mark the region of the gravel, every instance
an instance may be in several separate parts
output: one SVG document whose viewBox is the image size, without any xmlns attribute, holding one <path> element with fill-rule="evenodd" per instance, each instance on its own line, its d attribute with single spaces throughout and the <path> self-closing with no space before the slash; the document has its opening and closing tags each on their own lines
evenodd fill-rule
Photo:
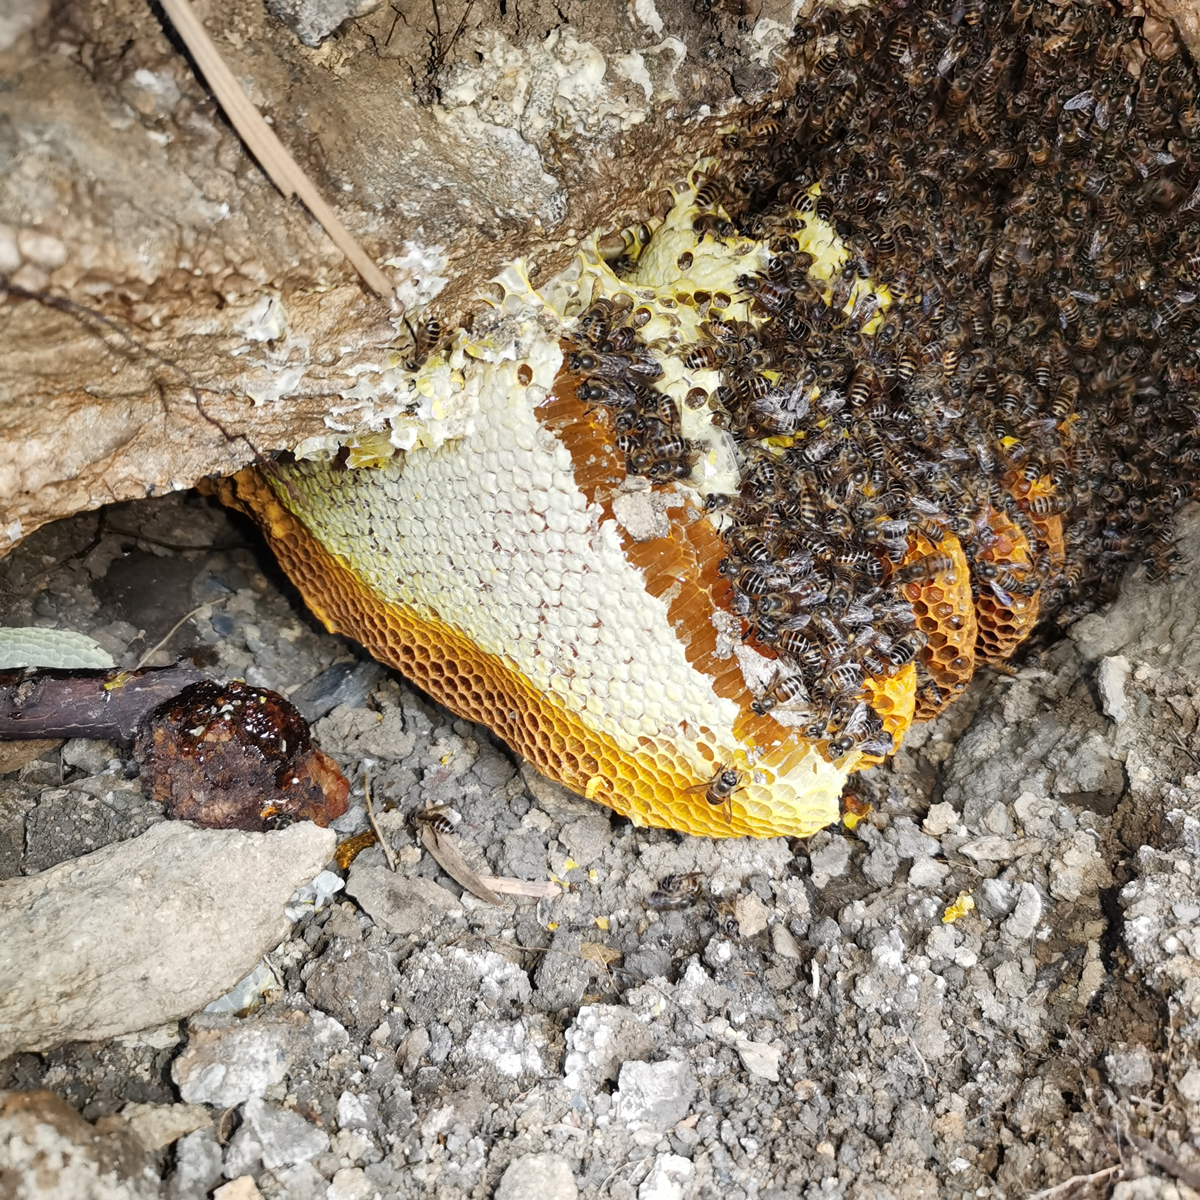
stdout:
<svg viewBox="0 0 1200 1200">
<path fill-rule="evenodd" d="M 1194 577 L 1200 560 L 1200 521 L 1185 516 L 1179 582 L 1128 581 L 1118 601 L 1018 663 L 1015 676 L 982 674 L 946 717 L 914 731 L 894 761 L 857 781 L 870 815 L 802 842 L 706 841 L 635 827 L 535 776 L 486 731 L 461 721 L 312 622 L 253 549 L 166 550 L 158 541 L 227 545 L 250 535 L 228 515 L 186 495 L 126 507 L 113 523 L 157 541 L 105 534 L 93 547 L 94 516 L 46 527 L 0 564 L 0 623 L 79 629 L 130 666 L 146 649 L 139 628 L 101 600 L 107 567 L 131 554 L 168 561 L 176 619 L 207 597 L 225 600 L 187 622 L 158 660 L 187 651 L 213 673 L 279 689 L 307 704 L 317 744 L 340 763 L 354 786 L 339 838 L 366 830 L 364 774 L 398 867 L 390 871 L 378 846 L 362 851 L 348 871 L 331 864 L 291 900 L 282 941 L 270 948 L 248 1009 L 193 1013 L 184 1025 L 17 1054 L 0 1064 L 0 1087 L 52 1090 L 89 1121 L 109 1117 L 132 1129 L 137 1106 L 196 1105 L 213 1120 L 154 1152 L 164 1196 L 188 1200 L 247 1175 L 267 1200 L 497 1196 L 743 1200 L 759 1197 L 1022 1195 L 1098 1171 L 1128 1197 L 1182 1195 L 1186 1172 L 1200 1170 L 1200 739 L 1200 642 Z M 44 750 L 0 780 L 0 867 L 16 878 L 158 827 L 115 747 L 74 742 Z M 475 871 L 564 887 L 555 900 L 508 896 L 496 907 L 465 893 L 412 838 L 409 813 L 445 803 L 460 817 L 451 838 Z M 645 902 L 666 874 L 702 873 L 705 893 L 684 911 L 654 911 Z M 1121 1131 L 1146 1140 L 1157 1152 L 1134 1156 Z"/>
</svg>

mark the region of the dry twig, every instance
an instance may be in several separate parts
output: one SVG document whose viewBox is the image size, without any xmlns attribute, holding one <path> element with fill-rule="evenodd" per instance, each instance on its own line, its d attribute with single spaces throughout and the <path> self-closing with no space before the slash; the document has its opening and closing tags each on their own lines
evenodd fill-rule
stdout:
<svg viewBox="0 0 1200 1200">
<path fill-rule="evenodd" d="M 395 871 L 397 866 L 397 858 L 390 844 L 385 838 L 379 827 L 373 809 L 369 784 L 369 771 L 364 771 L 364 793 L 366 810 L 371 827 L 383 852 L 390 870 Z"/>
<path fill-rule="evenodd" d="M 1099 1182 L 1124 1169 L 1122 1164 L 1117 1164 L 1087 1175 L 1075 1175 L 1054 1186 L 1029 1195 L 1026 1200 L 1048 1200 L 1052 1197 L 1060 1195 L 1073 1188 L 1085 1184 Z"/>
</svg>

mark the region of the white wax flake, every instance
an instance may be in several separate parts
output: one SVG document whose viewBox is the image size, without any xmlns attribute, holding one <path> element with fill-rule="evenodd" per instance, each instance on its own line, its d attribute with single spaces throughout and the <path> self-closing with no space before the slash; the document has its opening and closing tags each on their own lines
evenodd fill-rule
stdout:
<svg viewBox="0 0 1200 1200">
<path fill-rule="evenodd" d="M 274 296 L 264 295 L 254 302 L 246 312 L 234 322 L 234 330 L 251 342 L 272 342 L 283 338 L 287 332 L 287 316 L 285 308 L 281 300 Z"/>
<path fill-rule="evenodd" d="M 408 239 L 404 244 L 404 253 L 387 259 L 384 264 L 400 272 L 395 294 L 412 316 L 411 310 L 423 307 L 440 294 L 449 281 L 448 275 L 442 274 L 449 266 L 443 245 L 424 246 Z"/>
<path fill-rule="evenodd" d="M 653 31 L 655 35 L 661 37 L 664 29 L 664 23 L 653 0 L 632 0 L 632 9 L 634 17 Z"/>
</svg>

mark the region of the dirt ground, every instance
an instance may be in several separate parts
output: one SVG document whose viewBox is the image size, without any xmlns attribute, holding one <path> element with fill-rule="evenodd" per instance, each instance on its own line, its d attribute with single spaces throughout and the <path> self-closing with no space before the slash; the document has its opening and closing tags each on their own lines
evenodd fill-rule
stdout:
<svg viewBox="0 0 1200 1200">
<path fill-rule="evenodd" d="M 91 1122 L 142 1105 L 201 1104 L 213 1122 L 156 1151 L 166 1197 L 204 1197 L 225 1178 L 252 1175 L 263 1197 L 556 1196 L 613 1197 L 1024 1196 L 1086 1177 L 1052 1194 L 1188 1197 L 1200 1171 L 1200 904 L 1199 639 L 1193 584 L 1200 561 L 1200 521 L 1184 521 L 1184 578 L 1167 586 L 1131 580 L 1118 602 L 1007 674 L 984 677 L 941 721 L 916 729 L 893 764 L 860 777 L 858 791 L 874 808 L 854 829 L 834 827 L 807 841 L 705 841 L 637 827 L 534 776 L 486 731 L 459 720 L 316 624 L 260 549 L 254 529 L 192 492 L 88 513 L 44 528 L 0 564 L 0 624 L 83 630 L 129 667 L 198 606 L 150 662 L 188 655 L 212 674 L 290 693 L 353 783 L 350 812 L 335 823 L 342 840 L 365 830 L 364 773 L 397 853 L 399 874 L 439 884 L 448 905 L 399 920 L 377 898 L 384 854 L 373 846 L 296 908 L 293 930 L 238 999 L 164 1031 L 17 1055 L 0 1065 L 0 1087 L 52 1089 Z M 115 746 L 77 741 L 49 750 L 0 780 L 10 848 L 5 875 L 28 874 L 142 831 L 162 816 L 130 797 L 129 772 Z M 404 816 L 430 804 L 451 806 L 455 841 L 480 872 L 563 885 L 559 898 L 488 906 L 465 894 L 412 839 Z M 252 1033 L 287 1067 L 282 1076 L 253 1075 L 234 1104 L 195 1065 L 237 1061 Z M 705 891 L 690 908 L 661 911 L 651 897 L 667 874 L 702 872 Z"/>
</svg>

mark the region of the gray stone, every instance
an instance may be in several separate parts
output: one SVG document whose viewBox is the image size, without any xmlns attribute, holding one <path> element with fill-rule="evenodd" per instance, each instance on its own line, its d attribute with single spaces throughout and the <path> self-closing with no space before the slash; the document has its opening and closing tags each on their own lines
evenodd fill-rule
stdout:
<svg viewBox="0 0 1200 1200">
<path fill-rule="evenodd" d="M 1126 719 L 1127 713 L 1126 687 L 1131 671 L 1130 661 L 1125 656 L 1115 655 L 1101 658 L 1097 672 L 1097 685 L 1101 700 L 1102 711 L 1116 723 L 1120 724 Z"/>
<path fill-rule="evenodd" d="M 32 876 L 0 882 L 0 977 L 8 981 L 0 997 L 0 1058 L 21 1049 L 38 1050 L 70 1040 L 96 1040 L 159 1025 L 194 1012 L 235 985 L 290 929 L 283 907 L 296 888 L 316 875 L 334 849 L 335 834 L 305 822 L 271 833 L 195 829 L 185 823 L 162 822 L 140 836 Z"/>
<path fill-rule="evenodd" d="M 203 1129 L 183 1136 L 175 1145 L 175 1169 L 166 1182 L 165 1193 L 166 1200 L 205 1200 L 222 1177 L 222 1149 L 212 1129 Z"/>
<path fill-rule="evenodd" d="M 737 1041 L 736 1046 L 743 1065 L 750 1074 L 774 1082 L 779 1081 L 779 1069 L 780 1049 L 749 1039 Z"/>
<path fill-rule="evenodd" d="M 671 974 L 672 957 L 669 949 L 659 945 L 648 945 L 626 954 L 624 964 L 627 974 L 636 979 L 647 980 L 667 977 Z"/>
<path fill-rule="evenodd" d="M 544 1012 L 556 1012 L 565 1008 L 575 1008 L 581 1003 L 590 975 L 588 963 L 581 956 L 581 939 L 578 934 L 564 929 L 556 931 L 534 974 L 535 989 L 532 1000 L 535 1007 Z"/>
<path fill-rule="evenodd" d="M 246 1175 L 256 1175 L 262 1172 L 263 1166 L 262 1158 L 263 1148 L 255 1130 L 247 1123 L 243 1123 L 237 1130 L 225 1150 L 223 1165 L 223 1175 L 230 1180 Z"/>
<path fill-rule="evenodd" d="M 563 1069 L 566 1085 L 574 1090 L 595 1090 L 599 1084 L 617 1079 L 620 1068 L 624 1062 L 643 1059 L 653 1050 L 653 1040 L 647 1025 L 625 1007 L 609 1005 L 591 1005 L 580 1008 L 565 1036 L 567 1051 Z"/>
<path fill-rule="evenodd" d="M 109 741 L 78 738 L 72 738 L 63 745 L 61 752 L 62 763 L 66 766 L 75 767 L 90 774 L 97 775 L 105 771 L 111 758 L 119 757 L 116 747 Z"/>
<path fill-rule="evenodd" d="M 343 24 L 352 18 L 365 16 L 379 7 L 380 0 L 267 0 L 267 7 L 271 14 L 290 28 L 305 45 L 315 47 L 332 34 Z"/>
<path fill-rule="evenodd" d="M 684 1061 L 667 1060 L 658 1063 L 625 1062 L 619 1072 L 617 1101 L 620 1118 L 631 1127 L 648 1127 L 660 1132 L 665 1131 L 686 1117 L 696 1091 L 696 1083 L 689 1064 Z"/>
<path fill-rule="evenodd" d="M 364 661 L 351 663 L 335 663 L 305 684 L 288 695 L 289 700 L 309 722 L 318 721 L 340 705 L 356 708 L 364 707 L 370 691 L 385 674 L 384 668 L 376 662 Z"/>
<path fill-rule="evenodd" d="M 131 1103 L 124 1106 L 121 1111 L 121 1118 L 144 1146 L 151 1151 L 163 1149 L 188 1134 L 208 1128 L 211 1124 L 211 1116 L 203 1107 L 184 1104 Z"/>
<path fill-rule="evenodd" d="M 1200 1066 L 1192 1064 L 1176 1084 L 1176 1088 L 1180 1096 L 1189 1104 L 1200 1105 Z"/>
<path fill-rule="evenodd" d="M 312 731 L 314 741 L 328 754 L 343 763 L 366 757 L 397 762 L 412 753 L 416 739 L 405 727 L 403 709 L 389 704 L 382 711 L 338 705 L 325 717 L 314 724 Z"/>
<path fill-rule="evenodd" d="M 516 773 L 515 765 L 502 754 L 487 747 L 481 747 L 479 755 L 470 772 L 485 788 L 498 788 L 508 783 Z"/>
<path fill-rule="evenodd" d="M 1100 888 L 1111 886 L 1112 876 L 1108 866 L 1099 850 L 1097 840 L 1084 831 L 1079 831 L 1073 834 L 1065 849 L 1049 866 L 1049 889 L 1052 895 L 1059 899 L 1073 901 L 1085 896 L 1094 896 Z"/>
<path fill-rule="evenodd" d="M 268 1088 L 285 1080 L 293 1064 L 303 1064 L 325 1059 L 348 1043 L 346 1030 L 321 1012 L 267 1011 L 245 1019 L 227 1015 L 199 1014 L 189 1022 L 189 1044 L 171 1065 L 171 1074 L 185 1102 L 227 1109 L 263 1094 Z"/>
<path fill-rule="evenodd" d="M 50 11 L 50 0 L 7 0 L 0 14 L 0 53 L 9 50 L 21 36 L 46 19 Z"/>
<path fill-rule="evenodd" d="M 282 1195 L 288 1200 L 327 1200 L 328 1182 L 310 1162 L 303 1162 L 271 1173 L 282 1189 Z"/>
<path fill-rule="evenodd" d="M 597 813 L 595 804 L 560 784 L 543 776 L 528 764 L 524 762 L 519 769 L 523 783 L 540 808 L 556 819 L 562 821 L 593 816 Z"/>
<path fill-rule="evenodd" d="M 1043 904 L 1040 892 L 1033 883 L 1025 882 L 1020 885 L 1020 890 L 1011 914 L 1002 926 L 1003 933 L 1015 940 L 1025 940 L 1033 936 L 1041 919 L 1043 911 Z"/>
<path fill-rule="evenodd" d="M 801 955 L 799 947 L 794 937 L 784 924 L 778 923 L 771 927 L 771 941 L 773 950 L 778 956 L 788 959 L 799 959 Z"/>
<path fill-rule="evenodd" d="M 243 1128 L 252 1129 L 260 1147 L 262 1163 L 268 1169 L 273 1170 L 313 1159 L 328 1149 L 330 1144 L 329 1136 L 297 1113 L 280 1109 L 268 1104 L 260 1098 L 250 1098 L 243 1108 Z"/>
<path fill-rule="evenodd" d="M 841 877 L 847 869 L 850 856 L 850 846 L 848 841 L 840 836 L 828 834 L 828 841 L 823 845 L 810 851 L 810 868 L 813 885 L 818 888 L 824 888 L 831 879 Z"/>
<path fill-rule="evenodd" d="M 546 1152 L 521 1156 L 507 1167 L 494 1194 L 496 1200 L 577 1200 L 578 1188 L 566 1159 L 559 1154 Z"/>
<path fill-rule="evenodd" d="M 572 858 L 582 866 L 587 866 L 601 856 L 611 841 L 611 827 L 608 819 L 602 815 L 597 814 L 566 824 L 560 834 L 560 839 L 570 852 Z"/>
<path fill-rule="evenodd" d="M 26 815 L 37 803 L 37 789 L 16 781 L 0 780 L 0 880 L 11 878 L 20 873 L 24 852 Z"/>
<path fill-rule="evenodd" d="M 1150 1052 L 1144 1045 L 1119 1045 L 1106 1055 L 1104 1061 L 1106 1072 L 1110 1081 L 1119 1087 L 1132 1088 L 1146 1087 L 1154 1082 L 1154 1063 Z"/>
<path fill-rule="evenodd" d="M 352 865 L 345 892 L 355 898 L 376 924 L 394 934 L 409 935 L 431 926 L 449 914 L 462 913 L 460 902 L 452 893 L 427 879 L 403 876 L 382 866 Z"/>
<path fill-rule="evenodd" d="M 122 1125 L 102 1132 L 81 1118 L 67 1103 L 49 1091 L 25 1092 L 0 1092 L 0 1191 L 6 1200 L 160 1200 L 159 1176 L 149 1152 L 140 1143 L 134 1134 Z"/>
<path fill-rule="evenodd" d="M 375 1027 L 385 1014 L 394 991 L 390 959 L 385 951 L 367 948 L 346 938 L 334 938 L 307 980 L 305 994 L 312 1003 L 349 1029 L 365 1032 Z"/>
<path fill-rule="evenodd" d="M 500 863 L 502 873 L 525 880 L 542 880 L 546 878 L 548 869 L 545 838 L 534 831 L 521 830 L 509 835 L 504 839 Z"/>
</svg>

